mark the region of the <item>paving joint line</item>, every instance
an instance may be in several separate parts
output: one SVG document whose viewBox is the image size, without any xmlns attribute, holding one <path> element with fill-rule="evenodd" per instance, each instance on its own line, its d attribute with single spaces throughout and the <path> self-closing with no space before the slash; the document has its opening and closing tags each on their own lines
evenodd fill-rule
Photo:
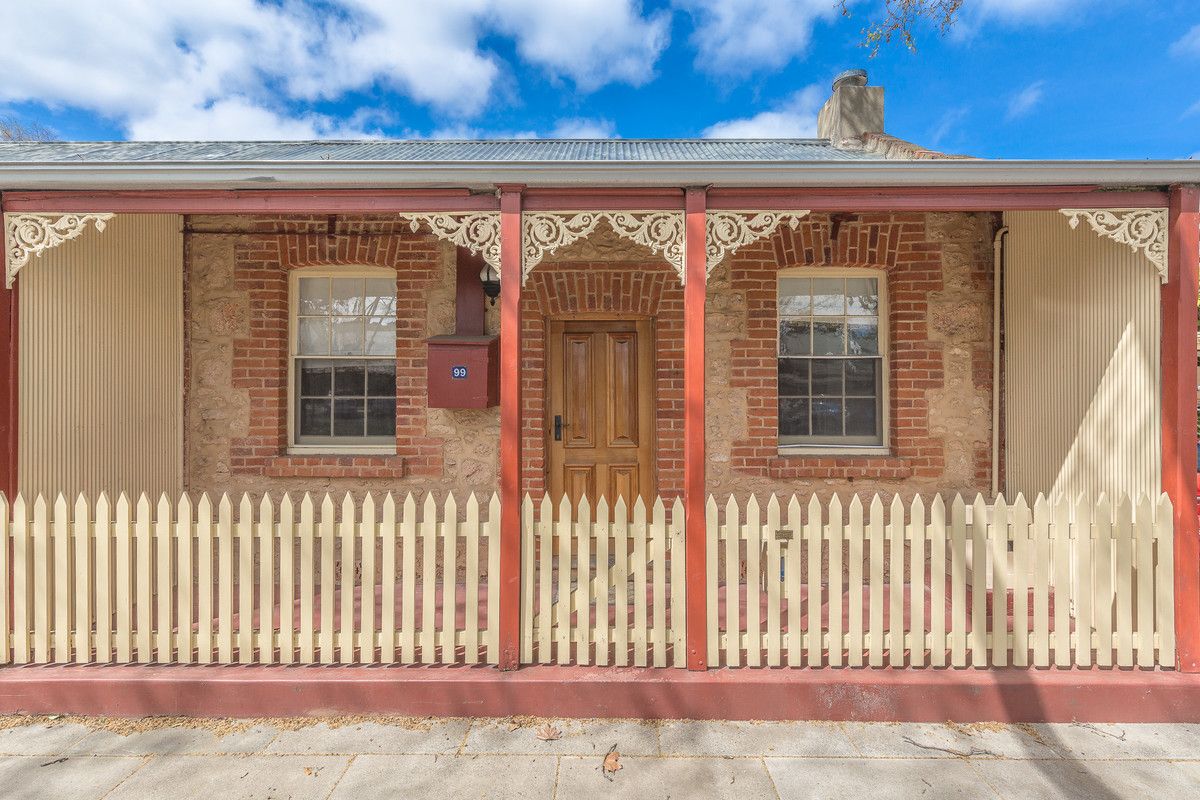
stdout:
<svg viewBox="0 0 1200 800">
<path fill-rule="evenodd" d="M 329 791 L 325 796 L 325 800 L 329 800 L 333 795 L 341 781 L 345 776 L 357 758 L 357 755 L 351 755 L 348 760 L 341 773 L 335 780 L 331 786 Z"/>
<path fill-rule="evenodd" d="M 153 760 L 156 756 L 142 756 L 142 763 L 137 766 L 127 775 L 119 781 L 107 792 L 102 795 L 99 800 L 103 800 L 112 796 L 118 789 L 129 781 Z"/>
</svg>

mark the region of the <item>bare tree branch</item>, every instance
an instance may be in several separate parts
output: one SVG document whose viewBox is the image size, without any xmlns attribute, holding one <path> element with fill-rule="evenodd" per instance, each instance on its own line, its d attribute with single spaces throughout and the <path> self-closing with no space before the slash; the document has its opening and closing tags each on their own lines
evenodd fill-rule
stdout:
<svg viewBox="0 0 1200 800">
<path fill-rule="evenodd" d="M 54 141 L 59 138 L 52 130 L 38 123 L 24 123 L 12 116 L 1 116 L 0 121 L 0 141 Z"/>
<path fill-rule="evenodd" d="M 944 36 L 955 23 L 964 0 L 884 0 L 883 18 L 869 21 L 862 31 L 862 46 L 870 49 L 872 58 L 876 56 L 883 45 L 891 43 L 894 38 L 899 38 L 909 50 L 916 50 L 915 27 L 926 21 L 934 26 L 939 36 Z M 838 0 L 841 12 L 846 17 L 852 17 L 847 0 Z"/>
</svg>

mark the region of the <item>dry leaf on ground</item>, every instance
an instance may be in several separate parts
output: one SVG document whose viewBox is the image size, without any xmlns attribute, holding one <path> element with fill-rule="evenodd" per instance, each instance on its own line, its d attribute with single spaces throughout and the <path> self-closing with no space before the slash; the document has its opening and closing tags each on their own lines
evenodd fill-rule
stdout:
<svg viewBox="0 0 1200 800">
<path fill-rule="evenodd" d="M 612 781 L 614 773 L 623 768 L 619 761 L 621 755 L 617 750 L 617 746 L 615 743 L 609 750 L 603 760 L 602 765 L 602 773 L 608 780 Z"/>
<path fill-rule="evenodd" d="M 536 735 L 539 740 L 546 741 L 553 741 L 561 739 L 563 734 L 562 731 L 550 723 L 546 723 L 536 729 Z"/>
</svg>

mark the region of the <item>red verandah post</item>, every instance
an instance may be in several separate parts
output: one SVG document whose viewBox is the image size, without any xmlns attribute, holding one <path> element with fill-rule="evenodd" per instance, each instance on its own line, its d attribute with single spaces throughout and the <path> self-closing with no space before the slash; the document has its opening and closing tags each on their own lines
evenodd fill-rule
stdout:
<svg viewBox="0 0 1200 800">
<path fill-rule="evenodd" d="M 7 288 L 6 281 L 0 285 L 0 488 L 11 501 L 15 496 L 17 487 L 17 465 L 18 353 L 18 331 L 17 287 Z M 7 246 L 0 258 L 0 271 L 7 277 Z M 0 219 L 3 219 L 4 203 L 0 198 Z"/>
<path fill-rule="evenodd" d="M 1177 668 L 1186 672 L 1200 672 L 1200 544 L 1196 506 L 1197 452 L 1196 412 L 1197 408 L 1197 373 L 1196 364 L 1198 272 L 1200 268 L 1200 186 L 1174 186 L 1169 193 L 1169 222 L 1168 281 L 1162 288 L 1162 487 L 1173 503 L 1175 534 L 1174 560 L 1175 570 L 1174 592 Z"/>
<path fill-rule="evenodd" d="M 515 670 L 519 665 L 520 628 L 521 518 L 521 394 L 520 387 L 522 256 L 521 186 L 498 186 L 500 199 L 500 275 L 501 279 L 500 366 L 500 495 L 501 506 L 498 628 L 499 632 L 499 669 Z"/>
<path fill-rule="evenodd" d="M 688 188 L 685 195 L 684 373 L 684 504 L 686 540 L 687 667 L 691 670 L 705 670 L 707 666 L 705 479 L 706 465 L 705 438 L 705 348 L 706 244 L 706 189 Z"/>
</svg>

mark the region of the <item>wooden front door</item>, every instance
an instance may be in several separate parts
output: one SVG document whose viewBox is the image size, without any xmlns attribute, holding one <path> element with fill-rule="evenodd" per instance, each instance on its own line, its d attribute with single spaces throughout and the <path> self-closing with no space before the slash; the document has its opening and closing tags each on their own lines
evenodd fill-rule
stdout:
<svg viewBox="0 0 1200 800">
<path fill-rule="evenodd" d="M 547 368 L 547 481 L 554 503 L 565 493 L 575 502 L 585 494 L 594 505 L 602 495 L 612 504 L 621 495 L 629 505 L 640 494 L 648 503 L 655 494 L 654 449 L 653 330 L 651 320 L 585 320 L 550 320 Z"/>
</svg>

